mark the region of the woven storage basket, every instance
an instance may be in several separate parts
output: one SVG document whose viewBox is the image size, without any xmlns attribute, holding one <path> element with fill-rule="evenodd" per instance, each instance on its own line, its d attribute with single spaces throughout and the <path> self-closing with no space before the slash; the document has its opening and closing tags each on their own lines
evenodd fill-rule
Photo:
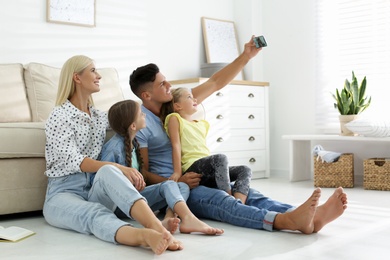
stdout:
<svg viewBox="0 0 390 260">
<path fill-rule="evenodd" d="M 371 158 L 364 160 L 364 181 L 363 183 L 364 189 L 371 190 L 385 190 L 390 191 L 390 158 Z"/>
<path fill-rule="evenodd" d="M 321 158 L 314 157 L 314 187 L 342 187 L 349 188 L 354 187 L 354 162 L 352 153 L 346 153 L 341 155 L 337 162 L 328 163 L 326 162 L 322 162 Z"/>
</svg>

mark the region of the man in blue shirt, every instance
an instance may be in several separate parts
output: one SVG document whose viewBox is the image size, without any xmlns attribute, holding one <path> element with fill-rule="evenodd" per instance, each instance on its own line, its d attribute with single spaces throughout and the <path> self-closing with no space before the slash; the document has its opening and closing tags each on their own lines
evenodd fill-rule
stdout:
<svg viewBox="0 0 390 260">
<path fill-rule="evenodd" d="M 303 204 L 296 208 L 290 205 L 278 202 L 266 197 L 254 189 L 250 189 L 247 200 L 245 205 L 223 191 L 199 185 L 201 174 L 190 172 L 182 176 L 179 181 L 187 183 L 191 189 L 190 196 L 187 201 L 188 206 L 197 217 L 213 219 L 239 226 L 267 230 L 296 230 L 308 234 L 319 231 L 324 226 L 341 215 L 347 207 L 347 197 L 342 188 L 337 188 L 332 196 L 323 205 L 318 206 L 321 191 L 319 188 L 315 189 L 310 197 Z M 162 104 L 173 100 L 170 91 L 171 86 L 155 64 L 148 64 L 136 69 L 130 76 L 130 87 L 134 94 L 143 101 L 142 110 L 146 115 L 146 127 L 138 132 L 136 137 L 140 145 L 140 150 L 143 163 L 143 171 L 147 178 L 148 184 L 158 183 L 167 180 L 173 172 L 172 157 L 172 149 L 170 141 L 159 118 Z M 205 82 L 192 89 L 192 93 L 199 103 L 216 91 L 229 84 L 251 59 L 258 54 L 261 48 L 256 48 L 252 38 L 245 46 L 244 51 L 231 63 L 216 73 Z"/>
</svg>

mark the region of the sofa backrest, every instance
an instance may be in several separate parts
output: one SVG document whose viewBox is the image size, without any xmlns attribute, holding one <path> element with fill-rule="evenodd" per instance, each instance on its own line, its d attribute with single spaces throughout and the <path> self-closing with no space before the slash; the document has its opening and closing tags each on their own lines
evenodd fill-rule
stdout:
<svg viewBox="0 0 390 260">
<path fill-rule="evenodd" d="M 23 70 L 23 65 L 15 63 L 16 64 L 0 64 L 0 122 L 27 122 L 31 121 L 31 117 L 29 103 L 27 97 L 24 81 Z"/>
<path fill-rule="evenodd" d="M 54 107 L 57 93 L 60 74 L 61 69 L 38 63 L 30 63 L 25 66 L 24 74 L 28 99 L 30 103 L 32 117 L 32 121 L 38 122 L 45 121 Z M 93 94 L 93 99 L 96 108 L 107 112 L 111 105 L 118 101 L 124 100 L 123 92 L 119 83 L 117 71 L 113 68 L 103 68 L 97 70 L 102 77 L 100 81 L 100 91 Z"/>
<path fill-rule="evenodd" d="M 24 66 L 21 64 L 0 64 L 0 122 L 41 122 L 45 121 L 52 110 L 55 103 L 61 69 L 38 63 L 30 63 Z M 103 68 L 97 70 L 102 77 L 100 81 L 100 91 L 93 94 L 94 103 L 97 108 L 107 112 L 111 105 L 124 99 L 122 89 L 119 83 L 118 74 L 114 68 Z"/>
</svg>

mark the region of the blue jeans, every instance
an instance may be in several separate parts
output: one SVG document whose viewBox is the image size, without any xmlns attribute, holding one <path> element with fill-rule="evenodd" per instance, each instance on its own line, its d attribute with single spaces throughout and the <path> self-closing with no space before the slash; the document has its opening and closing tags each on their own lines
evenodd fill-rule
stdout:
<svg viewBox="0 0 390 260">
<path fill-rule="evenodd" d="M 245 205 L 238 200 L 221 190 L 210 188 L 203 186 L 199 186 L 191 190 L 187 203 L 191 211 L 198 217 L 221 221 L 237 226 L 272 231 L 274 220 L 277 214 L 294 210 L 293 206 L 275 201 L 265 196 L 256 190 L 252 189 L 249 190 L 248 197 Z"/>
<path fill-rule="evenodd" d="M 184 202 L 188 199 L 190 191 L 188 185 L 184 183 L 178 183 L 171 180 L 168 180 L 163 182 L 145 187 L 140 193 L 147 202 L 150 208 L 154 211 L 161 209 L 167 206 L 173 210 L 174 207 L 177 202 L 184 201 Z M 104 186 L 108 184 L 107 183 L 112 176 L 105 174 L 101 174 L 99 170 L 94 179 L 89 200 L 101 203 L 114 212 L 118 207 L 126 216 L 131 218 L 129 211 L 126 205 L 116 204 L 111 198 L 106 196 L 105 194 L 101 194 L 100 190 L 104 190 Z M 109 189 L 116 189 L 116 183 L 112 188 L 108 186 Z M 125 177 L 125 181 L 129 182 L 129 180 Z M 93 192 L 94 190 L 98 190 L 98 192 Z M 123 212 L 123 209 L 128 210 Z M 123 214 L 119 215 L 123 217 Z"/>
<path fill-rule="evenodd" d="M 182 182 L 175 182 L 171 180 L 168 180 L 161 183 L 156 184 L 148 186 L 142 191 L 139 193 L 147 200 L 149 207 L 154 211 L 161 209 L 167 206 L 173 210 L 176 203 L 180 201 L 185 201 L 189 198 L 190 190 L 187 184 Z"/>
<path fill-rule="evenodd" d="M 116 233 L 119 228 L 130 224 L 118 218 L 113 212 L 117 207 L 129 217 L 131 208 L 136 201 L 140 199 L 146 200 L 134 187 L 118 168 L 110 165 L 107 165 L 100 168 L 94 179 L 93 185 L 91 185 L 91 174 L 87 173 L 77 173 L 72 175 L 56 178 L 49 178 L 43 212 L 45 218 L 48 223 L 56 227 L 73 230 L 87 234 L 93 234 L 97 237 L 105 241 L 116 243 L 115 238 Z M 170 206 L 174 206 L 175 203 L 184 199 L 180 194 L 177 183 L 171 181 L 157 185 L 154 193 L 150 187 L 146 194 L 152 196 L 157 196 L 153 202 L 155 206 L 167 206 L 167 201 L 161 195 L 171 195 L 176 197 L 167 199 Z M 188 186 L 184 183 L 180 189 L 188 192 Z M 171 192 L 164 193 L 163 190 L 172 189 L 174 191 L 176 186 L 176 192 Z"/>
</svg>

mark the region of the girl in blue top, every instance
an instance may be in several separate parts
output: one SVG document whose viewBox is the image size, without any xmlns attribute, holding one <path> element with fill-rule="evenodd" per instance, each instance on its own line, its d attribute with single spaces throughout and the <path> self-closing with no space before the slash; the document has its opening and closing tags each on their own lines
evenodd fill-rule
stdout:
<svg viewBox="0 0 390 260">
<path fill-rule="evenodd" d="M 102 160 L 111 161 L 126 166 L 130 167 L 135 171 L 139 172 L 142 167 L 143 158 L 141 158 L 138 147 L 138 143 L 135 137 L 137 131 L 145 127 L 145 115 L 142 111 L 139 103 L 132 100 L 126 100 L 115 103 L 109 110 L 108 117 L 110 126 L 116 133 L 104 146 L 102 152 Z M 146 199 L 152 210 L 159 210 L 168 204 L 168 212 L 167 214 L 170 218 L 175 213 L 180 217 L 181 221 L 179 229 L 182 233 L 200 232 L 210 235 L 218 235 L 223 233 L 223 230 L 211 227 L 196 217 L 189 209 L 185 201 L 186 201 L 189 195 L 189 190 L 188 185 L 182 182 L 177 183 L 171 180 L 166 181 L 158 184 L 148 186 L 140 192 Z M 183 189 L 185 198 L 180 194 Z M 146 183 L 149 180 L 145 179 Z M 171 230 L 172 234 L 175 231 Z"/>
</svg>

